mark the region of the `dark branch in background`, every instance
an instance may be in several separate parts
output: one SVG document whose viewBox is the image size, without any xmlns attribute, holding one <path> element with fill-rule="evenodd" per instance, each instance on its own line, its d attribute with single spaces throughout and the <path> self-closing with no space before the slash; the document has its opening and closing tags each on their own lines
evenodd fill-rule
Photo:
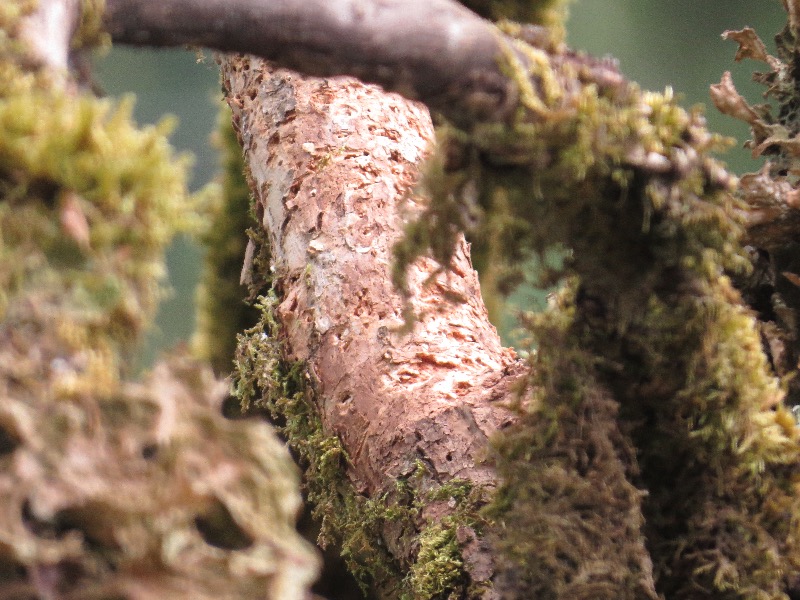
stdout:
<svg viewBox="0 0 800 600">
<path fill-rule="evenodd" d="M 168 46 L 195 45 L 222 51 L 253 54 L 308 75 L 321 76 L 352 75 L 422 102 L 458 126 L 465 127 L 476 121 L 507 121 L 518 105 L 518 88 L 500 66 L 502 54 L 512 48 L 512 40 L 493 25 L 452 0 L 392 0 L 381 2 L 366 0 L 133 0 L 108 0 L 104 24 L 115 42 L 144 46 Z"/>
</svg>

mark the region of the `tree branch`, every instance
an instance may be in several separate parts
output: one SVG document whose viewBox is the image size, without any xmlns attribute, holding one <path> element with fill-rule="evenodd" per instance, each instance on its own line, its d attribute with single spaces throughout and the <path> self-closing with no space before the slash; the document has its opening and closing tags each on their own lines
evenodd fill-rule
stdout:
<svg viewBox="0 0 800 600">
<path fill-rule="evenodd" d="M 462 240 L 450 274 L 423 288 L 435 265 L 429 258 L 416 264 L 410 273 L 416 312 L 423 315 L 413 333 L 401 334 L 405 299 L 391 286 L 392 247 L 402 235 L 404 220 L 422 210 L 419 197 L 406 202 L 406 194 L 417 178 L 417 164 L 428 152 L 433 133 L 429 115 L 422 106 L 348 78 L 335 81 L 299 77 L 285 71 L 271 71 L 263 62 L 245 57 L 222 60 L 223 79 L 256 195 L 258 216 L 269 236 L 279 301 L 274 315 L 280 319 L 286 359 L 303 361 L 326 434 L 339 437 L 348 456 L 347 474 L 355 489 L 366 498 L 381 498 L 423 468 L 420 490 L 432 490 L 457 479 L 478 487 L 495 484 L 495 472 L 482 461 L 490 435 L 511 419 L 511 414 L 495 400 L 506 398 L 524 369 L 511 350 L 504 349 L 483 305 L 466 243 Z M 394 533 L 384 537 L 391 553 L 405 573 L 413 562 L 415 538 Z M 416 525 L 420 530 L 454 511 L 441 502 L 425 502 Z M 475 548 L 464 550 L 464 561 L 473 583 L 489 579 L 492 570 L 477 573 Z M 465 298 L 463 303 L 450 304 L 442 299 L 449 293 Z"/>
<path fill-rule="evenodd" d="M 710 589 L 708 598 L 736 593 L 777 597 L 787 588 L 786 573 L 797 572 L 797 527 L 784 519 L 800 505 L 791 477 L 799 456 L 795 427 L 762 350 L 754 321 L 723 273 L 746 264 L 739 250 L 740 223 L 731 194 L 735 181 L 708 155 L 719 147 L 699 114 L 682 112 L 670 94 L 644 93 L 626 83 L 613 68 L 566 52 L 518 43 L 469 13 L 446 3 L 430 12 L 417 2 L 256 5 L 240 4 L 241 17 L 256 22 L 255 7 L 273 16 L 255 33 L 232 28 L 227 4 L 187 15 L 200 27 L 222 32 L 201 37 L 188 22 L 180 35 L 156 37 L 179 4 L 165 3 L 160 21 L 135 12 L 116 12 L 112 0 L 108 24 L 117 40 L 144 43 L 190 43 L 254 52 L 287 66 L 322 75 L 349 73 L 420 99 L 465 130 L 445 137 L 440 168 L 428 181 L 434 201 L 413 232 L 419 242 L 403 255 L 412 259 L 431 248 L 443 265 L 460 254 L 458 235 L 475 204 L 509 223 L 501 250 L 509 262 L 557 243 L 574 250 L 566 270 L 580 277 L 580 287 L 553 317 L 566 341 L 536 355 L 537 370 L 555 375 L 541 384 L 541 408 L 501 456 L 509 464 L 521 456 L 538 472 L 551 471 L 554 485 L 542 486 L 540 477 L 514 477 L 521 471 L 508 468 L 501 496 L 504 523 L 525 523 L 553 508 L 581 536 L 606 544 L 614 535 L 587 536 L 585 488 L 567 482 L 582 483 L 602 459 L 612 462 L 621 484 L 638 472 L 649 493 L 641 512 L 639 496 L 629 485 L 618 485 L 623 512 L 634 517 L 629 530 L 638 581 L 654 596 L 641 536 L 646 534 L 661 594 L 679 597 Z M 340 156 L 339 139 L 325 140 L 323 161 L 312 166 L 318 143 L 283 131 L 286 112 L 270 137 L 247 139 L 264 110 L 255 109 L 241 113 L 244 146 L 254 155 L 279 138 L 293 138 L 295 148 L 278 148 L 287 158 L 250 160 L 257 190 L 276 245 L 303 264 L 310 257 L 311 273 L 283 271 L 285 296 L 278 313 L 289 323 L 287 339 L 304 328 L 306 343 L 290 350 L 314 366 L 349 349 L 339 338 L 354 335 L 351 322 L 332 327 L 333 310 L 323 309 L 325 276 L 325 256 L 337 256 L 351 232 L 368 255 L 376 248 L 359 240 L 377 229 L 325 231 L 326 219 L 344 200 L 331 195 L 331 212 L 323 211 L 310 186 L 316 168 Z M 355 395 L 337 394 L 341 379 L 316 380 L 334 394 L 323 395 L 322 418 L 356 450 L 351 455 L 367 466 L 364 489 L 403 472 L 401 455 L 372 465 L 361 444 L 372 432 L 378 440 L 405 415 L 397 402 L 366 415 L 364 432 L 358 431 Z M 563 561 L 558 579 L 546 570 L 555 559 L 546 538 L 514 563 L 506 578 L 549 593 L 573 585 L 628 591 L 633 589 L 608 568 L 597 574 L 582 573 L 580 561 Z M 552 432 L 574 423 L 577 431 L 617 413 L 598 388 L 619 404 L 623 435 L 615 445 L 602 448 L 589 438 L 580 446 L 563 445 Z M 246 105 L 263 93 L 278 94 L 283 86 L 263 88 L 257 74 L 232 100 Z M 316 100 L 315 113 L 326 114 L 336 95 L 318 88 L 307 92 Z M 531 528 L 503 531 L 509 547 L 531 542 Z M 376 367 L 371 345 L 385 336 L 365 337 L 363 369 Z M 422 363 L 438 365 L 442 351 L 410 354 Z M 143 21 L 127 39 L 115 22 Z M 365 209 L 355 204 L 341 211 L 358 222 Z M 571 346 L 568 369 L 551 369 Z M 217 23 L 207 17 L 218 9 L 228 16 Z M 396 373 L 416 376 L 415 364 Z M 307 209 L 313 218 L 291 223 Z M 531 330 L 540 335 L 548 330 L 533 322 Z M 347 290 L 369 296 L 373 288 Z M 235 36 L 248 47 L 231 47 Z M 361 107 L 361 98 L 344 108 Z"/>
<path fill-rule="evenodd" d="M 517 91 L 501 68 L 501 56 L 509 41 L 496 27 L 451 0 L 394 0 L 383 2 L 364 0 L 159 0 L 108 0 L 105 24 L 114 41 L 136 45 L 173 46 L 188 44 L 229 52 L 249 53 L 268 59 L 282 66 L 315 76 L 351 75 L 423 102 L 455 123 L 463 124 L 475 120 L 505 120 L 516 106 Z"/>
</svg>

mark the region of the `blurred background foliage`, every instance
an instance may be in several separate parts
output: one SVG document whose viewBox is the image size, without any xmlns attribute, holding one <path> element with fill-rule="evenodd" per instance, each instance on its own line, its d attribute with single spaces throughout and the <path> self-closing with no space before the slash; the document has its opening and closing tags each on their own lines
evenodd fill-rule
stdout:
<svg viewBox="0 0 800 600">
<path fill-rule="evenodd" d="M 738 89 L 751 103 L 759 100 L 762 89 L 751 82 L 751 73 L 762 66 L 752 62 L 733 64 L 736 43 L 722 41 L 720 34 L 725 30 L 752 26 L 767 43 L 783 26 L 786 17 L 779 0 L 580 0 L 571 4 L 568 39 L 571 46 L 597 56 L 611 56 L 619 60 L 623 74 L 646 89 L 661 90 L 670 85 L 682 98 L 685 106 L 700 104 L 709 105 L 708 86 L 718 81 L 725 70 L 731 71 Z M 210 142 L 221 97 L 216 66 L 210 55 L 200 62 L 196 51 L 164 50 L 150 51 L 118 47 L 95 61 L 95 75 L 102 89 L 111 97 L 131 93 L 137 97 L 135 115 L 139 123 L 156 123 L 168 114 L 175 115 L 179 123 L 171 140 L 178 150 L 191 152 L 195 158 L 192 189 L 197 190 L 215 177 L 219 169 L 216 150 Z M 157 352 L 189 340 L 194 328 L 194 295 L 200 272 L 201 250 L 191 239 L 180 239 L 171 248 L 168 255 L 170 295 L 162 304 L 156 323 L 143 349 L 141 365 L 149 365 Z M 746 125 L 724 116 L 710 106 L 707 115 L 710 129 L 736 139 L 735 147 L 722 158 L 736 174 L 758 170 L 759 166 L 741 146 L 748 136 Z M 515 295 L 513 303 L 522 308 L 535 308 L 543 304 L 543 294 L 524 288 Z M 513 325 L 513 314 L 500 325 L 505 334 Z"/>
</svg>

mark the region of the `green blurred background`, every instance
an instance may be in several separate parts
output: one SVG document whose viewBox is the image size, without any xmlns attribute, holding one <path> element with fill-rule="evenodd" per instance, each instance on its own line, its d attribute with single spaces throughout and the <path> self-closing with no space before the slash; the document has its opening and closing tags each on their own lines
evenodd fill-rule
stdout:
<svg viewBox="0 0 800 600">
<path fill-rule="evenodd" d="M 598 56 L 612 56 L 619 60 L 623 74 L 646 89 L 661 90 L 670 85 L 682 98 L 685 105 L 709 104 L 708 85 L 718 82 L 724 70 L 732 71 L 737 88 L 752 102 L 759 101 L 762 90 L 750 82 L 751 72 L 763 66 L 749 61 L 736 66 L 732 59 L 737 45 L 719 38 L 723 30 L 753 26 L 772 50 L 771 40 L 784 24 L 786 18 L 779 0 L 579 0 L 572 4 L 568 27 L 570 45 Z M 171 140 L 178 150 L 192 153 L 195 158 L 191 188 L 197 189 L 215 177 L 217 170 L 216 152 L 209 143 L 221 99 L 216 66 L 209 53 L 202 63 L 194 51 L 137 50 L 119 47 L 96 61 L 96 75 L 101 86 L 111 97 L 132 93 L 137 97 L 135 116 L 140 123 L 155 123 L 168 114 L 177 115 L 179 124 Z M 169 282 L 173 292 L 162 304 L 155 326 L 143 348 L 142 363 L 149 364 L 157 352 L 189 339 L 194 328 L 194 292 L 200 272 L 201 251 L 190 239 L 178 239 L 168 253 Z M 748 134 L 746 126 L 721 115 L 711 106 L 707 111 L 710 129 L 737 138 L 737 148 L 728 152 L 723 158 L 735 173 L 757 170 L 758 166 L 740 146 Z M 523 303 L 536 301 L 533 295 L 523 293 L 516 298 Z"/>
</svg>

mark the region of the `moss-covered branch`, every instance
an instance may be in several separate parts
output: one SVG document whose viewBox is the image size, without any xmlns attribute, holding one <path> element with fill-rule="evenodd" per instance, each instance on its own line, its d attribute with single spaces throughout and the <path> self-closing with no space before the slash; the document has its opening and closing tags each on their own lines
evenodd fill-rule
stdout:
<svg viewBox="0 0 800 600">
<path fill-rule="evenodd" d="M 561 343 L 549 344 L 553 332 L 535 324 L 530 328 L 542 343 L 532 361 L 534 374 L 564 360 L 565 349 L 575 348 L 574 362 L 555 371 L 551 382 L 531 381 L 537 395 L 526 425 L 500 444 L 500 468 L 507 476 L 499 510 L 512 522 L 530 526 L 502 531 L 502 547 L 511 548 L 535 536 L 548 516 L 575 515 L 576 538 L 606 544 L 605 537 L 591 538 L 592 524 L 580 519 L 588 500 L 570 483 L 596 472 L 621 472 L 648 494 L 642 505 L 647 546 L 655 568 L 656 591 L 672 598 L 784 597 L 798 559 L 797 534 L 792 516 L 799 509 L 793 472 L 800 455 L 794 421 L 783 403 L 784 394 L 763 353 L 755 319 L 724 273 L 745 271 L 750 265 L 740 245 L 743 206 L 732 195 L 737 181 L 708 155 L 723 144 L 706 130 L 701 115 L 680 109 L 670 94 L 647 93 L 610 75 L 603 81 L 582 81 L 572 62 L 530 53 L 527 67 L 508 54 L 508 73 L 519 81 L 522 105 L 513 123 L 441 132 L 439 160 L 430 165 L 427 184 L 435 200 L 407 236 L 402 256 L 414 258 L 423 247 L 447 264 L 455 246 L 444 241 L 441 233 L 469 226 L 467 217 L 488 215 L 508 225 L 493 240 L 511 275 L 524 258 L 556 245 L 571 249 L 564 271 L 580 278 L 572 301 L 555 309 L 565 321 Z M 594 570 L 577 561 L 544 553 L 514 559 L 508 577 L 549 598 L 604 588 L 614 597 L 630 595 L 629 579 L 648 581 L 642 560 Z M 601 452 L 578 435 L 586 427 L 604 428 L 617 409 L 622 437 L 612 436 L 614 450 Z M 630 517 L 614 526 L 636 532 L 639 521 L 636 495 L 629 493 L 619 508 Z M 542 495 L 535 478 L 524 474 L 549 472 L 554 487 Z M 540 82 L 539 88 L 524 88 L 528 79 Z M 623 451 L 632 442 L 635 452 Z"/>
<path fill-rule="evenodd" d="M 269 275 L 269 249 L 267 244 L 256 244 L 259 229 L 252 214 L 251 193 L 246 180 L 242 152 L 230 122 L 230 110 L 226 107 L 220 112 L 217 145 L 221 151 L 223 168 L 219 194 L 214 195 L 203 228 L 203 244 L 206 250 L 202 280 L 198 294 L 198 329 L 192 342 L 195 354 L 210 362 L 216 373 L 226 375 L 233 370 L 237 335 L 254 324 L 258 318 L 257 311 L 245 301 L 253 301 L 270 283 L 263 279 Z M 261 250 L 257 255 L 256 246 Z"/>
<path fill-rule="evenodd" d="M 555 37 L 508 23 L 500 31 L 447 3 L 427 13 L 385 4 L 357 19 L 340 19 L 330 6 L 307 3 L 236 38 L 222 28 L 197 35 L 197 18 L 228 7 L 210 2 L 180 3 L 183 28 L 170 38 L 160 12 L 140 13 L 134 0 L 112 3 L 107 19 L 119 39 L 157 43 L 211 43 L 226 49 L 248 49 L 316 74 L 353 73 L 424 100 L 455 123 L 440 130 L 440 153 L 429 165 L 426 185 L 433 199 L 400 246 L 395 280 L 410 299 L 424 278 L 407 268 L 428 253 L 460 277 L 465 254 L 459 234 L 476 220 L 491 223 L 492 255 L 503 259 L 501 281 L 519 280 L 521 260 L 556 246 L 570 250 L 564 272 L 579 280 L 544 322 L 531 319 L 530 330 L 541 342 L 531 361 L 529 413 L 497 446 L 497 465 L 505 479 L 494 513 L 505 556 L 500 589 L 546 597 L 784 598 L 798 567 L 796 468 L 799 455 L 795 423 L 784 402 L 784 392 L 764 354 L 756 319 L 727 277 L 748 272 L 749 258 L 740 247 L 743 227 L 770 211 L 749 214 L 733 194 L 737 181 L 709 156 L 724 144 L 706 131 L 702 115 L 681 110 L 669 93 L 652 95 L 624 81 L 613 65 L 567 52 Z M 271 390 L 262 373 L 287 381 L 286 360 L 302 358 L 312 388 L 297 386 L 266 402 L 288 420 L 305 414 L 313 429 L 295 433 L 294 445 L 315 441 L 305 460 L 348 472 L 321 489 L 321 506 L 361 516 L 357 537 L 374 526 L 396 565 L 414 565 L 412 579 L 434 596 L 454 588 L 454 538 L 462 557 L 477 520 L 460 528 L 415 521 L 419 488 L 403 506 L 400 532 L 393 536 L 383 494 L 401 494 L 389 482 L 412 477 L 415 451 L 430 463 L 420 485 L 446 483 L 461 467 L 447 467 L 446 446 L 459 436 L 442 435 L 420 418 L 417 447 L 404 432 L 379 447 L 392 451 L 384 462 L 363 451 L 386 425 L 407 416 L 392 401 L 372 411 L 369 381 L 442 383 L 428 374 L 476 363 L 459 345 L 404 354 L 380 319 L 397 319 L 401 313 L 370 296 L 379 285 L 349 285 L 369 279 L 362 263 L 346 272 L 336 235 L 356 254 L 372 255 L 371 239 L 385 225 L 359 230 L 357 225 L 372 208 L 346 203 L 365 186 L 379 200 L 369 165 L 354 163 L 362 186 L 339 196 L 323 189 L 329 165 L 363 156 L 337 138 L 325 137 L 326 125 L 294 145 L 303 151 L 281 162 L 259 157 L 252 137 L 245 142 L 260 209 L 275 248 L 282 346 L 275 352 L 275 331 L 257 330 L 243 342 L 258 367 L 240 368 L 242 383 Z M 776 125 L 724 88 L 716 99 L 755 126 L 757 152 L 795 153 L 794 133 L 788 126 L 795 105 L 792 75 L 776 62 L 784 110 Z M 291 86 L 260 74 L 231 90 L 242 142 L 256 125 L 252 103 L 278 99 L 273 131 L 258 144 L 279 146 L 287 115 L 296 116 Z M 493 416 L 464 435 L 465 463 L 475 464 L 475 442 L 501 420 Z M 85 244 L 79 205 L 67 197 L 62 210 L 74 240 Z M 510 373 L 512 361 L 499 352 L 488 362 L 501 366 L 475 386 L 491 389 Z M 446 277 L 427 264 L 421 271 L 442 290 L 438 298 L 457 296 Z M 345 377 L 330 367 L 346 349 L 359 370 Z M 421 532 L 417 549 L 393 548 L 407 526 Z M 782 41 L 793 49 L 798 7 L 787 0 L 791 24 Z M 337 96 L 326 86 L 309 91 L 310 104 Z M 780 181 L 786 207 L 796 200 L 792 181 Z M 405 146 L 394 159 L 407 184 Z M 793 162 L 782 156 L 778 176 L 793 175 Z M 338 211 L 352 229 L 328 229 Z M 327 305 L 330 286 L 339 291 L 339 310 Z M 483 483 L 492 479 L 492 471 L 482 467 L 471 473 Z M 383 361 L 390 366 L 371 379 L 363 375 Z M 308 418 L 309 393 L 319 409 L 319 419 Z M 250 78 L 246 59 L 230 72 Z M 761 52 L 749 34 L 742 34 L 751 54 Z M 423 20 L 406 28 L 409 13 Z M 453 408 L 440 398 L 430 406 Z"/>
<path fill-rule="evenodd" d="M 175 156 L 165 137 L 169 124 L 139 129 L 131 120 L 131 101 L 115 102 L 80 92 L 49 61 L 31 62 L 20 24 L 33 11 L 33 3 L 10 0 L 0 5 L 0 506 L 0 596 L 7 598 L 121 599 L 170 598 L 180 599 L 305 598 L 318 565 L 314 554 L 293 529 L 300 501 L 296 471 L 286 450 L 266 423 L 227 421 L 220 412 L 228 387 L 214 378 L 209 367 L 181 355 L 160 362 L 143 382 L 132 382 L 126 366 L 155 310 L 164 274 L 164 249 L 176 232 L 191 229 L 198 202 L 186 193 L 186 160 Z"/>
<path fill-rule="evenodd" d="M 287 363 L 280 338 L 281 327 L 276 317 L 277 298 L 272 294 L 259 299 L 260 322 L 240 337 L 235 369 L 236 393 L 246 411 L 256 408 L 266 410 L 277 423 L 303 468 L 306 493 L 314 516 L 321 525 L 319 544 L 337 548 L 364 591 L 385 598 L 415 599 L 457 597 L 479 597 L 487 586 L 471 580 L 465 567 L 462 545 L 476 542 L 476 531 L 482 534 L 487 522 L 478 511 L 487 501 L 486 491 L 466 479 L 433 485 L 426 465 L 420 460 L 409 474 L 398 479 L 392 488 L 375 497 L 366 496 L 355 489 L 345 474 L 352 463 L 340 439 L 325 430 L 316 405 L 317 400 L 304 365 Z M 428 514 L 432 506 L 448 506 L 445 518 L 435 523 Z M 415 551 L 405 555 L 398 552 L 406 545 Z"/>
<path fill-rule="evenodd" d="M 491 400 L 504 398 L 521 369 L 512 352 L 503 349 L 482 305 L 465 243 L 461 242 L 458 275 L 439 281 L 442 291 L 417 298 L 415 306 L 421 316 L 416 332 L 402 331 L 404 300 L 391 286 L 391 250 L 402 230 L 404 211 L 419 210 L 406 198 L 433 130 L 425 108 L 350 79 L 325 81 L 273 69 L 252 57 L 229 57 L 223 61 L 224 80 L 253 185 L 258 219 L 269 238 L 275 299 L 262 307 L 262 324 L 241 340 L 239 351 L 239 395 L 264 402 L 286 428 L 288 441 L 305 460 L 309 495 L 323 524 L 323 539 L 339 542 L 356 573 L 384 598 L 482 597 L 490 593 L 494 567 L 478 512 L 494 473 L 481 461 L 489 436 L 511 416 Z M 419 286 L 433 274 L 431 262 L 419 261 L 412 279 Z M 443 304 L 441 293 L 465 298 L 460 305 Z M 367 118 L 354 118 L 353 107 Z"/>
</svg>

